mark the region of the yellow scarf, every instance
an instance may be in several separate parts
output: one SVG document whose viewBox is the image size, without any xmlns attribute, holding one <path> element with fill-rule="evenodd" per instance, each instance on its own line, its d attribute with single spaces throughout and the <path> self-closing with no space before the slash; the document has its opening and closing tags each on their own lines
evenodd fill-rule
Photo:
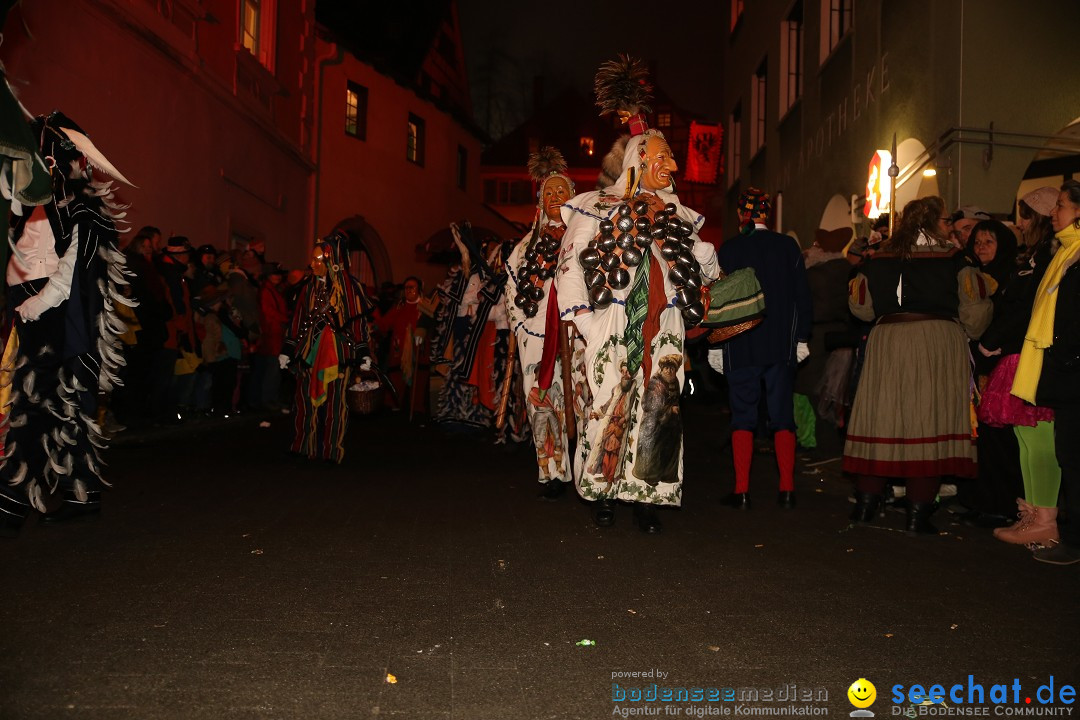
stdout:
<svg viewBox="0 0 1080 720">
<path fill-rule="evenodd" d="M 1051 261 L 1037 291 L 1029 324 L 1012 388 L 1010 393 L 1033 404 L 1042 368 L 1044 350 L 1053 344 L 1053 333 L 1058 287 L 1066 269 L 1075 261 L 1080 253 L 1080 228 L 1071 223 L 1055 235 L 1062 245 Z"/>
</svg>

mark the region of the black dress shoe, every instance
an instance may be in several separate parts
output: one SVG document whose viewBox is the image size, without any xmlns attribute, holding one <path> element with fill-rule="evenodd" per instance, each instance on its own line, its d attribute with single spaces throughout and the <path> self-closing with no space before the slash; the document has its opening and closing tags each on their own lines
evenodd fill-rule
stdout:
<svg viewBox="0 0 1080 720">
<path fill-rule="evenodd" d="M 783 509 L 787 510 L 794 509 L 796 504 L 796 497 L 794 491 L 779 491 L 777 503 Z"/>
<path fill-rule="evenodd" d="M 615 521 L 615 501 L 612 499 L 601 499 L 596 502 L 594 517 L 595 524 L 600 527 L 609 527 L 613 525 Z"/>
<path fill-rule="evenodd" d="M 939 531 L 930 521 L 930 518 L 937 508 L 937 504 L 932 502 L 930 503 L 910 503 L 907 514 L 906 533 L 911 536 L 920 535 L 937 535 Z"/>
<path fill-rule="evenodd" d="M 721 504 L 731 507 L 738 510 L 749 510 L 751 507 L 751 502 L 748 493 L 740 493 L 732 492 L 721 501 Z"/>
<path fill-rule="evenodd" d="M 855 492 L 856 504 L 850 516 L 851 523 L 862 524 L 871 523 L 877 520 L 883 497 L 882 495 L 866 493 L 856 490 Z"/>
<path fill-rule="evenodd" d="M 648 534 L 659 534 L 662 530 L 662 525 L 657 514 L 656 506 L 649 504 L 639 502 L 634 504 L 634 512 L 635 518 L 641 531 Z"/>
<path fill-rule="evenodd" d="M 547 481 L 543 485 L 543 489 L 540 495 L 541 499 L 552 501 L 556 500 L 564 493 L 564 483 L 557 479 Z"/>
</svg>

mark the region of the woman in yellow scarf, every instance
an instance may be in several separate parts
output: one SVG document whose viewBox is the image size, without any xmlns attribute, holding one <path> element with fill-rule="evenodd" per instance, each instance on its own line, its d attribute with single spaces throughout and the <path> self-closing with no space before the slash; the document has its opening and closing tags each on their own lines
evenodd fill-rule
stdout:
<svg viewBox="0 0 1080 720">
<path fill-rule="evenodd" d="M 1078 417 L 1080 409 L 1080 354 L 1077 335 L 1077 312 L 1080 305 L 1080 270 L 1076 267 L 1080 256 L 1080 181 L 1069 180 L 1064 183 L 1050 218 L 1056 236 L 1061 244 L 1039 285 L 1011 393 L 1033 404 L 1047 405 L 1055 408 L 1057 473 L 1047 472 L 1032 478 L 1030 510 L 1022 516 L 1021 523 L 1029 528 L 1025 534 L 1048 547 L 1036 552 L 1036 559 L 1059 564 L 1080 563 L 1080 531 L 1073 529 L 1080 514 L 1080 485 L 1076 441 L 1080 436 Z M 1058 490 L 1063 479 L 1067 484 L 1066 494 L 1073 520 L 1063 542 L 1059 542 L 1056 523 Z"/>
</svg>

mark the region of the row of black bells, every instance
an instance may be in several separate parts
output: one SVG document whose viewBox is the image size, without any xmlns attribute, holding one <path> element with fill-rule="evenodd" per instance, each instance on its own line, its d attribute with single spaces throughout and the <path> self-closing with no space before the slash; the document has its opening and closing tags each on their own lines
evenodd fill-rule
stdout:
<svg viewBox="0 0 1080 720">
<path fill-rule="evenodd" d="M 544 297 L 543 282 L 555 276 L 562 236 L 556 238 L 546 231 L 538 236 L 535 235 L 523 255 L 523 262 L 517 273 L 518 286 L 519 290 L 514 299 L 515 305 L 520 308 L 527 318 L 535 317 L 538 311 L 540 302 Z"/>
<path fill-rule="evenodd" d="M 614 221 L 606 219 L 599 223 L 599 235 L 578 255 L 593 308 L 606 308 L 613 300 L 613 290 L 625 289 L 631 283 L 629 268 L 640 266 L 653 243 L 659 244 L 661 257 L 669 264 L 668 279 L 676 289 L 675 303 L 688 326 L 697 326 L 705 317 L 705 307 L 700 298 L 703 285 L 700 265 L 693 255 L 693 224 L 677 217 L 675 204 L 667 203 L 662 210 L 654 211 L 644 199 L 632 204 L 622 203 L 617 207 Z"/>
</svg>

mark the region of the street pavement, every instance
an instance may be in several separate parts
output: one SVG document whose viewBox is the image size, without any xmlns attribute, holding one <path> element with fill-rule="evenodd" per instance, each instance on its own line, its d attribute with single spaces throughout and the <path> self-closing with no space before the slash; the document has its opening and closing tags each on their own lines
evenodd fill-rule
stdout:
<svg viewBox="0 0 1080 720">
<path fill-rule="evenodd" d="M 247 416 L 122 437 L 108 453 L 110 490 L 100 519 L 54 527 L 29 519 L 20 537 L 0 544 L 0 719 L 26 718 L 323 718 L 492 719 L 731 716 L 799 711 L 805 716 L 848 716 L 848 685 L 864 677 L 878 689 L 871 711 L 884 718 L 910 709 L 909 686 L 959 683 L 985 686 L 1019 683 L 1014 708 L 1044 710 L 1035 691 L 1053 681 L 1055 694 L 1079 681 L 1080 569 L 1035 563 L 1026 549 L 996 542 L 988 531 L 951 523 L 945 510 L 938 513 L 941 536 L 911 538 L 902 533 L 903 514 L 890 511 L 878 527 L 848 527 L 848 484 L 824 454 L 809 456 L 797 466 L 798 508 L 777 508 L 775 459 L 764 453 L 754 457 L 751 512 L 737 512 L 718 504 L 733 484 L 726 415 L 713 404 L 687 403 L 684 507 L 663 511 L 664 533 L 652 537 L 637 531 L 629 507 L 620 506 L 614 528 L 596 528 L 587 505 L 570 492 L 556 502 L 541 501 L 529 447 L 494 446 L 489 439 L 412 423 L 396 412 L 354 417 L 342 466 L 308 462 L 285 453 L 290 430 L 286 416 Z M 681 688 L 688 700 L 665 703 L 650 697 Z"/>
</svg>

